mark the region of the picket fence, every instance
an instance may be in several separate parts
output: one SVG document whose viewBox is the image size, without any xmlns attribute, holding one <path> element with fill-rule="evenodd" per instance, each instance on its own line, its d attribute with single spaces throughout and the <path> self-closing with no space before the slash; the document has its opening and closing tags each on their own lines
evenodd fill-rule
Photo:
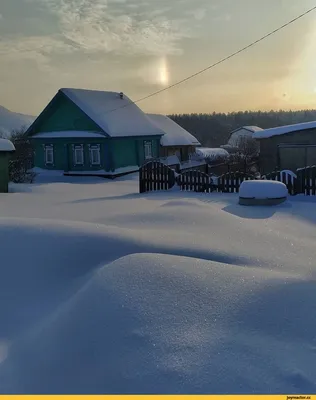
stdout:
<svg viewBox="0 0 316 400">
<path fill-rule="evenodd" d="M 141 193 L 153 191 L 168 190 L 177 185 L 181 191 L 189 191 L 211 193 L 211 192 L 234 193 L 238 193 L 241 183 L 245 180 L 253 180 L 258 179 L 254 176 L 240 172 L 232 172 L 226 173 L 218 177 L 212 176 L 198 170 L 190 170 L 179 174 L 167 166 L 157 161 L 153 161 L 145 164 L 140 168 L 139 175 L 139 189 Z M 307 195 L 316 195 L 316 166 L 306 167 L 295 172 L 289 171 L 274 171 L 260 178 L 260 179 L 275 180 L 284 183 L 287 187 L 290 195 L 302 194 Z"/>
</svg>

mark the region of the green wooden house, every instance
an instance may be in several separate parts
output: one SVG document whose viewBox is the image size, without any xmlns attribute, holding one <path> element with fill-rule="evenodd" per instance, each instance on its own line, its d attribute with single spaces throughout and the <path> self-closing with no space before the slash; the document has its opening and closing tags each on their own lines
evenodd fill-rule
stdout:
<svg viewBox="0 0 316 400">
<path fill-rule="evenodd" d="M 6 139 L 0 139 L 0 193 L 7 193 L 8 191 L 9 177 L 9 162 L 11 154 L 11 153 L 15 151 L 15 148 L 12 142 Z"/>
<path fill-rule="evenodd" d="M 160 151 L 160 139 L 165 134 L 141 109 L 122 93 L 77 89 L 60 89 L 55 96 L 27 131 L 34 149 L 34 166 L 38 169 L 63 171 L 67 175 L 96 175 L 112 177 L 137 170 L 146 160 L 159 157 Z"/>
</svg>

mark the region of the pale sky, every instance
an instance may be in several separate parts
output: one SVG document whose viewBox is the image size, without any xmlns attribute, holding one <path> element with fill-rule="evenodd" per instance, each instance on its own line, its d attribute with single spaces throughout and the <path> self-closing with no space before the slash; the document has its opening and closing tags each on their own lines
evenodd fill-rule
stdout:
<svg viewBox="0 0 316 400">
<path fill-rule="evenodd" d="M 39 114 L 61 86 L 104 90 L 123 91 L 134 101 L 177 81 L 235 51 L 293 18 L 315 5 L 316 0 L 46 0 L 0 0 L 0 104 L 14 111 L 35 115 Z M 164 113 L 211 112 L 225 112 L 241 110 L 255 110 L 316 108 L 316 11 L 272 37 L 223 64 L 180 86 L 138 104 L 144 111 Z"/>
</svg>

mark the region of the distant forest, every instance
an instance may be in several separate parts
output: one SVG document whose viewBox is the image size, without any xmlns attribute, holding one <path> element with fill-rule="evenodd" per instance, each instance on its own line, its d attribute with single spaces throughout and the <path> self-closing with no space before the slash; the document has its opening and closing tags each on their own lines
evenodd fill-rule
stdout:
<svg viewBox="0 0 316 400">
<path fill-rule="evenodd" d="M 312 121 L 316 121 L 316 110 L 286 111 L 270 111 L 266 112 L 258 111 L 254 112 L 250 111 L 227 113 L 199 114 L 183 114 L 169 115 L 172 119 L 185 129 L 194 135 L 201 143 L 204 147 L 218 147 L 227 143 L 231 131 L 242 126 L 253 125 L 263 128 L 270 128 L 274 127 Z"/>
</svg>

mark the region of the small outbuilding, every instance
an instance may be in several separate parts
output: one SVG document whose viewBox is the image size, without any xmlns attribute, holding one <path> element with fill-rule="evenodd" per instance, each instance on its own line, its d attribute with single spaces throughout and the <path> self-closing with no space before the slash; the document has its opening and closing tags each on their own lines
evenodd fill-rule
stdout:
<svg viewBox="0 0 316 400">
<path fill-rule="evenodd" d="M 260 169 L 262 173 L 268 173 L 274 170 L 289 170 L 296 171 L 296 169 L 314 165 L 316 164 L 316 121 L 284 126 L 257 131 L 253 133 L 253 138 L 257 140 L 260 144 L 260 154 L 259 159 Z"/>
<path fill-rule="evenodd" d="M 156 114 L 147 114 L 151 121 L 158 129 L 164 133 L 160 140 L 160 156 L 163 157 L 177 156 L 180 162 L 185 162 L 189 160 L 190 156 L 194 154 L 197 147 L 201 146 L 200 142 L 190 133 L 175 122 L 170 118 L 164 115 Z"/>
<path fill-rule="evenodd" d="M 6 139 L 0 139 L 0 193 L 7 193 L 8 191 L 9 177 L 9 161 L 11 153 L 15 151 L 15 148 L 12 142 Z"/>
</svg>

